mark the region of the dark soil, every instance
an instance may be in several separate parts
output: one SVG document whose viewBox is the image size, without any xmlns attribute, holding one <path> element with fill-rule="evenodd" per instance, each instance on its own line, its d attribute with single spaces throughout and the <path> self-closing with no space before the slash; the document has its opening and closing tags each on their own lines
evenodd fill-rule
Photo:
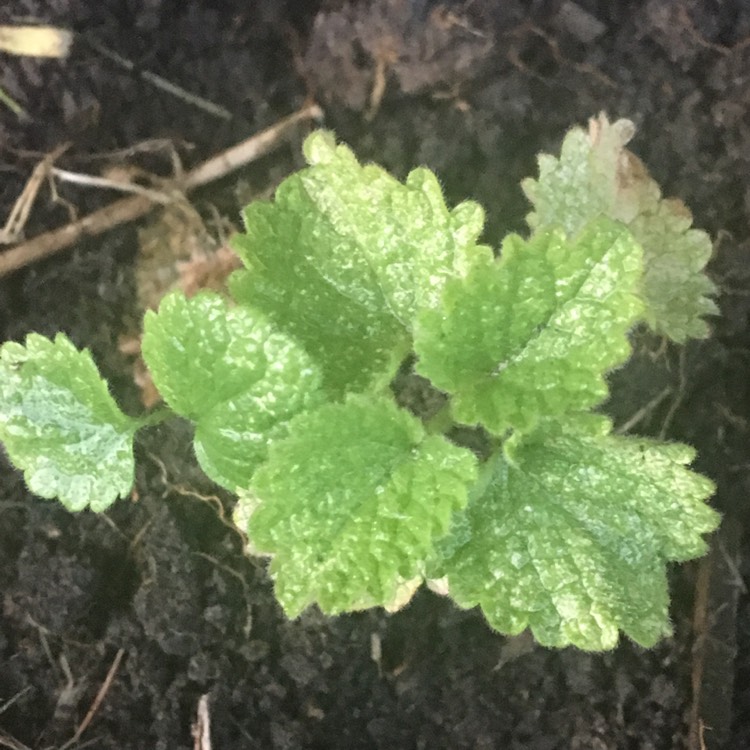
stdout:
<svg viewBox="0 0 750 750">
<path fill-rule="evenodd" d="M 679 350 L 639 333 L 632 363 L 614 375 L 608 411 L 623 424 L 669 385 L 672 395 L 645 413 L 632 430 L 685 440 L 699 449 L 697 467 L 718 482 L 715 504 L 725 515 L 709 564 L 684 566 L 672 572 L 674 636 L 647 652 L 627 642 L 606 654 L 543 650 L 523 638 L 508 640 L 490 631 L 477 611 L 464 612 L 426 591 L 395 616 L 373 611 L 329 620 L 313 609 L 294 622 L 284 620 L 261 562 L 243 556 L 241 539 L 216 514 L 215 489 L 196 469 L 181 422 L 157 427 L 139 438 L 137 493 L 104 515 L 69 514 L 57 505 L 30 497 L 17 473 L 3 461 L 0 491 L 0 746 L 58 748 L 74 736 L 120 649 L 123 661 L 78 746 L 116 750 L 193 748 L 190 730 L 200 695 L 209 693 L 213 748 L 315 748 L 593 750 L 700 748 L 699 719 L 709 749 L 750 747 L 750 601 L 743 581 L 750 572 L 749 454 L 750 366 L 750 5 L 744 0 L 650 0 L 646 1 L 570 0 L 306 2 L 274 0 L 6 0 L 0 9 L 0 23 L 30 18 L 68 27 L 81 34 L 64 62 L 3 57 L 0 86 L 28 111 L 27 121 L 0 109 L 0 207 L 5 217 L 40 155 L 69 140 L 72 144 L 60 164 L 84 172 L 100 168 L 86 157 L 159 137 L 191 142 L 184 161 L 191 165 L 286 116 L 313 93 L 326 111 L 326 123 L 363 158 L 375 160 L 401 176 L 418 163 L 436 170 L 451 202 L 474 197 L 488 209 L 487 241 L 522 226 L 527 207 L 517 183 L 535 170 L 534 152 L 557 149 L 565 129 L 601 111 L 633 119 L 640 128 L 633 147 L 668 194 L 681 196 L 717 242 L 711 272 L 723 291 L 711 338 Z M 117 339 L 137 318 L 134 265 L 136 228 L 127 226 L 0 280 L 0 324 L 4 340 L 61 330 L 92 351 L 125 410 L 137 411 L 139 397 Z M 241 179 L 259 192 L 299 165 L 298 139 L 253 166 L 194 197 L 202 213 L 212 204 L 236 222 L 235 181 Z M 159 90 L 140 74 L 146 69 L 230 110 L 232 119 L 223 120 Z M 43 190 L 25 231 L 31 235 L 68 221 L 68 212 Z M 63 196 L 83 214 L 113 198 L 108 192 L 63 185 Z M 120 69 L 85 41 L 87 35 L 135 63 L 135 71 Z M 145 166 L 167 173 L 167 161 L 151 156 Z"/>
</svg>

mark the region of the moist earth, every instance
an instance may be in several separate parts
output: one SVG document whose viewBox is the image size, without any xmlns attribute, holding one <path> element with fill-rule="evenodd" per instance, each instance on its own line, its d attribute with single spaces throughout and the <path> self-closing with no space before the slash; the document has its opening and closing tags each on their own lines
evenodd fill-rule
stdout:
<svg viewBox="0 0 750 750">
<path fill-rule="evenodd" d="M 541 649 L 525 636 L 507 639 L 489 630 L 481 617 L 425 590 L 396 615 L 377 610 L 328 619 L 312 608 L 294 622 L 283 618 L 262 561 L 244 556 L 242 540 L 226 521 L 233 502 L 201 475 L 189 450 L 190 429 L 178 420 L 147 431 L 138 439 L 136 491 L 105 514 L 70 514 L 56 504 L 30 497 L 17 473 L 0 458 L 0 746 L 58 748 L 73 739 L 114 663 L 118 668 L 76 746 L 116 750 L 201 748 L 190 734 L 200 696 L 208 695 L 213 748 L 385 748 L 649 750 L 750 747 L 750 606 L 744 582 L 750 570 L 748 537 L 750 305 L 750 6 L 743 0 L 643 0 L 613 3 L 602 0 L 465 1 L 393 0 L 311 2 L 166 0 L 8 0 L 0 9 L 0 24 L 31 20 L 65 26 L 77 34 L 65 60 L 2 57 L 0 87 L 24 109 L 24 118 L 0 107 L 0 208 L 6 217 L 40 157 L 68 142 L 60 166 L 92 173 L 118 160 L 111 152 L 160 138 L 175 145 L 186 168 L 272 124 L 313 97 L 325 110 L 325 123 L 363 159 L 376 161 L 401 177 L 421 163 L 437 172 L 450 203 L 473 197 L 487 208 L 486 240 L 496 246 L 507 231 L 523 231 L 527 206 L 518 182 L 535 171 L 535 152 L 557 150 L 565 130 L 600 112 L 632 119 L 639 128 L 632 146 L 667 193 L 681 197 L 716 241 L 710 272 L 722 291 L 710 338 L 679 349 L 635 330 L 633 361 L 613 375 L 606 412 L 636 433 L 682 440 L 698 448 L 697 467 L 719 486 L 713 503 L 725 516 L 706 561 L 671 569 L 674 635 L 648 651 L 626 641 L 603 655 Z M 89 346 L 123 408 L 136 413 L 141 398 L 120 340 L 138 324 L 137 254 L 140 224 L 125 226 L 0 279 L 0 325 L 4 340 L 65 331 L 78 346 Z M 200 215 L 238 223 L 241 199 L 266 192 L 299 165 L 301 131 L 257 163 L 191 196 Z M 44 187 L 24 231 L 30 237 L 113 200 L 109 192 L 64 184 L 57 202 Z M 221 117 L 152 85 L 151 72 L 228 111 Z M 153 150 L 131 157 L 143 168 L 167 176 L 170 157 Z M 130 69 L 119 65 L 103 49 L 129 60 Z"/>
</svg>

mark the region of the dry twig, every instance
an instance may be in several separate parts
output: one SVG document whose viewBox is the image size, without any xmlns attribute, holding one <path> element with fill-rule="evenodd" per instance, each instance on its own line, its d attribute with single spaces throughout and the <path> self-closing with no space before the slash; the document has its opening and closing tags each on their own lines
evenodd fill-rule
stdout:
<svg viewBox="0 0 750 750">
<path fill-rule="evenodd" d="M 7 710 L 15 703 L 27 693 L 33 689 L 31 685 L 27 685 L 6 701 L 0 706 L 0 714 L 4 713 Z"/>
<path fill-rule="evenodd" d="M 204 694 L 200 698 L 198 703 L 196 720 L 192 727 L 192 734 L 194 741 L 194 750 L 211 750 L 210 721 L 208 695 Z"/>
<path fill-rule="evenodd" d="M 1 25 L 0 30 L 0 51 L 7 53 L 20 56 L 51 58 L 62 58 L 68 55 L 73 38 L 72 33 L 67 30 L 51 26 L 11 25 Z"/>
<path fill-rule="evenodd" d="M 74 172 L 52 167 L 51 174 L 61 180 L 76 184 L 100 188 L 116 190 L 123 192 L 141 195 L 157 203 L 167 204 L 173 200 L 171 196 L 159 191 L 144 187 L 134 182 L 116 180 L 105 177 Z"/>
<path fill-rule="evenodd" d="M 24 744 L 0 730 L 0 746 L 7 748 L 10 750 L 32 750 L 28 746 Z"/>
<path fill-rule="evenodd" d="M 117 653 L 100 688 L 83 720 L 70 740 L 61 746 L 60 750 L 65 750 L 78 742 L 83 734 L 90 724 L 111 686 L 125 652 L 121 647 Z"/>
<path fill-rule="evenodd" d="M 45 179 L 49 174 L 56 159 L 69 148 L 70 144 L 64 144 L 48 154 L 37 164 L 12 209 L 4 227 L 0 231 L 0 245 L 15 243 L 22 236 L 23 230 L 40 188 Z"/>
<path fill-rule="evenodd" d="M 85 236 L 93 236 L 143 216 L 154 206 L 154 202 L 143 196 L 137 196 L 119 200 L 91 214 L 58 229 L 42 234 L 7 251 L 0 256 L 0 278 L 33 262 L 66 248 Z M 225 176 L 231 172 L 271 151 L 288 131 L 302 121 L 322 118 L 322 111 L 318 105 L 313 103 L 254 136 L 206 161 L 187 173 L 179 186 L 181 190 L 188 191 Z"/>
<path fill-rule="evenodd" d="M 692 623 L 693 645 L 691 656 L 691 702 L 687 713 L 688 725 L 687 750 L 706 750 L 706 747 L 723 747 L 728 743 L 734 708 L 732 704 L 737 646 L 737 606 L 740 592 L 745 592 L 743 579 L 737 576 L 737 564 L 743 527 L 729 514 L 711 540 L 710 554 L 700 560 L 696 576 Z"/>
<path fill-rule="evenodd" d="M 189 91 L 178 85 L 150 71 L 139 70 L 135 63 L 102 44 L 90 35 L 85 35 L 84 40 L 97 52 L 125 70 L 138 76 L 157 88 L 168 93 L 185 102 L 223 120 L 231 120 L 233 115 L 229 110 Z"/>
</svg>

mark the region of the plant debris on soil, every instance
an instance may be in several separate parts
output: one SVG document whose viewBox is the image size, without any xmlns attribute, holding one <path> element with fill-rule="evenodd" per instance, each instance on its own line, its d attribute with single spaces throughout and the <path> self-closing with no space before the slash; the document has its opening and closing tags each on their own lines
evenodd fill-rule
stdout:
<svg viewBox="0 0 750 750">
<path fill-rule="evenodd" d="M 706 559 L 671 570 L 674 635 L 648 652 L 627 641 L 606 654 L 544 650 L 525 636 L 506 638 L 490 631 L 477 611 L 460 611 L 434 593 L 422 590 L 405 610 L 392 615 L 376 610 L 329 619 L 313 608 L 293 622 L 283 618 L 262 561 L 243 555 L 243 540 L 228 521 L 233 501 L 202 476 L 191 453 L 189 428 L 178 420 L 147 430 L 138 441 L 136 489 L 104 515 L 70 514 L 56 504 L 31 497 L 18 474 L 0 457 L 0 747 L 189 750 L 252 748 L 607 750 L 717 750 L 750 747 L 750 544 L 750 186 L 750 5 L 744 0 L 628 0 L 442 0 L 255 0 L 126 0 L 10 0 L 0 7 L 0 24 L 39 23 L 75 32 L 68 56 L 57 59 L 2 55 L 0 89 L 21 111 L 0 102 L 0 202 L 3 224 L 38 162 L 66 144 L 55 166 L 90 176 L 137 169 L 142 186 L 168 184 L 178 158 L 186 170 L 315 100 L 325 110 L 325 123 L 364 160 L 376 161 L 400 177 L 421 163 L 437 172 L 451 203 L 473 197 L 487 209 L 486 240 L 495 246 L 505 232 L 522 229 L 528 208 L 518 182 L 534 172 L 537 151 L 555 152 L 566 130 L 601 111 L 635 120 L 639 130 L 631 146 L 667 194 L 681 197 L 716 242 L 710 273 L 722 291 L 710 338 L 678 348 L 635 330 L 635 357 L 611 378 L 612 396 L 603 407 L 624 430 L 686 441 L 698 449 L 697 469 L 714 479 L 723 522 Z M 123 337 L 137 334 L 142 307 L 143 247 L 174 225 L 175 216 L 157 212 L 0 278 L 0 323 L 4 340 L 62 331 L 92 352 L 123 408 L 134 414 L 143 408 Z M 221 248 L 244 203 L 268 192 L 300 163 L 301 126 L 273 152 L 234 175 L 196 192 L 178 232 L 195 222 L 196 231 L 183 240 Z M 44 181 L 23 228 L 26 238 L 59 227 L 120 197 L 109 190 L 57 181 L 54 194 Z M 193 266 L 187 277 L 213 273 Z M 171 281 L 187 272 L 174 265 Z"/>
</svg>

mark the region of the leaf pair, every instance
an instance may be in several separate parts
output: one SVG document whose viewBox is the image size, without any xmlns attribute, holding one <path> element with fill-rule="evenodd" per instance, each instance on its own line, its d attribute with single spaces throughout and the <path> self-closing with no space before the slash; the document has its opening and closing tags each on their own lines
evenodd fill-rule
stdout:
<svg viewBox="0 0 750 750">
<path fill-rule="evenodd" d="M 287 419 L 320 400 L 318 371 L 308 356 L 283 334 L 276 332 L 265 320 L 243 308 L 233 307 L 214 293 L 203 293 L 190 300 L 173 293 L 162 302 L 159 312 L 146 315 L 143 354 L 158 388 L 173 411 L 196 422 L 195 450 L 204 471 L 216 481 L 232 490 L 247 486 L 255 469 L 265 458 L 269 442 L 282 434 Z M 151 420 L 126 417 L 113 400 L 87 351 L 78 351 L 62 333 L 53 341 L 32 333 L 23 345 L 11 342 L 3 345 L 0 356 L 0 437 L 13 463 L 23 469 L 29 489 L 44 498 L 58 498 L 69 510 L 104 510 L 133 487 L 133 438 L 136 431 Z"/>
<path fill-rule="evenodd" d="M 268 314 L 274 324 L 297 340 L 322 365 L 325 387 L 332 395 L 386 385 L 411 347 L 412 328 L 418 311 L 436 307 L 447 279 L 463 274 L 476 257 L 491 256 L 489 249 L 476 244 L 485 215 L 477 203 L 465 202 L 449 211 L 435 175 L 427 169 L 414 169 L 403 184 L 376 165 L 360 165 L 348 147 L 336 144 L 329 132 L 315 132 L 307 139 L 304 150 L 310 166 L 287 178 L 278 188 L 273 203 L 255 202 L 245 209 L 246 234 L 236 237 L 233 245 L 248 269 L 234 274 L 230 286 L 237 301 Z"/>
<path fill-rule="evenodd" d="M 504 242 L 500 259 L 475 266 L 465 278 L 447 282 L 441 309 L 425 311 L 419 318 L 415 342 L 420 372 L 454 397 L 453 414 L 460 422 L 481 424 L 505 442 L 486 465 L 466 511 L 455 515 L 450 534 L 438 544 L 430 575 L 446 578 L 450 594 L 461 607 L 480 606 L 490 625 L 512 635 L 530 627 L 537 641 L 548 646 L 574 645 L 591 650 L 613 648 L 621 630 L 647 647 L 669 632 L 666 561 L 689 559 L 706 551 L 700 535 L 715 528 L 719 516 L 703 503 L 713 491 L 712 483 L 684 468 L 694 456 L 691 448 L 611 435 L 608 420 L 585 412 L 607 397 L 605 374 L 631 354 L 626 332 L 643 316 L 644 306 L 637 294 L 643 275 L 643 251 L 624 226 L 602 218 L 592 221 L 571 240 L 559 229 L 536 232 L 528 242 L 512 235 Z"/>
</svg>

